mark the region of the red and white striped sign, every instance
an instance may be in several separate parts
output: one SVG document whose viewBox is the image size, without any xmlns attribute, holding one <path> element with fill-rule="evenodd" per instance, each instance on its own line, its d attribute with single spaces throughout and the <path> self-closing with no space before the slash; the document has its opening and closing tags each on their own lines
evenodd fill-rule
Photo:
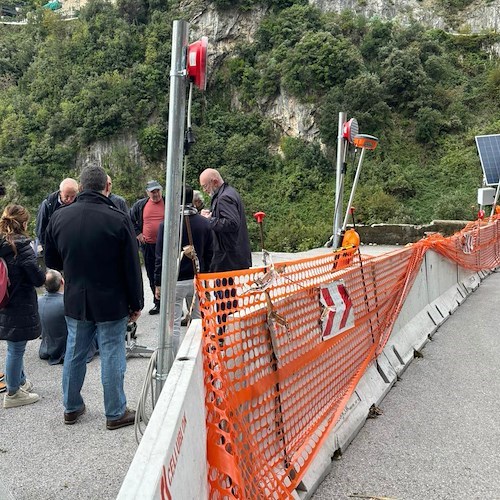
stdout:
<svg viewBox="0 0 500 500">
<path fill-rule="evenodd" d="M 333 337 L 354 326 L 354 311 L 348 291 L 343 281 L 341 280 L 320 286 L 320 303 L 322 307 L 321 321 L 322 327 L 322 340 L 326 340 Z"/>
</svg>

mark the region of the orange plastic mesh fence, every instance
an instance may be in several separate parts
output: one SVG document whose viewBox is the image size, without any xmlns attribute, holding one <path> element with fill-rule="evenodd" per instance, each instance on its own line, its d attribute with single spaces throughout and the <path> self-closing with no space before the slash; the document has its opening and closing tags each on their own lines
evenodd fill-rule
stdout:
<svg viewBox="0 0 500 500">
<path fill-rule="evenodd" d="M 433 235 L 415 244 L 379 257 L 361 257 L 355 248 L 304 259 L 236 272 L 198 275 L 197 284 L 203 316 L 204 375 L 206 399 L 210 498 L 274 499 L 289 498 L 329 432 L 338 420 L 357 383 L 369 365 L 384 348 L 398 314 L 417 274 L 426 251 L 431 248 L 464 267 L 473 270 L 494 268 L 499 265 L 499 222 L 494 218 L 484 223 L 474 222 L 450 238 Z"/>
</svg>

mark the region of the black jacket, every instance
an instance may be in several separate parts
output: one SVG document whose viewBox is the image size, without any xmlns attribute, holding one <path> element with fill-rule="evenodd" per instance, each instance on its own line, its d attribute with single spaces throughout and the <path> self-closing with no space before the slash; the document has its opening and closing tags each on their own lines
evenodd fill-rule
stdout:
<svg viewBox="0 0 500 500">
<path fill-rule="evenodd" d="M 37 214 L 35 231 L 40 244 L 43 246 L 45 245 L 45 235 L 47 227 L 51 217 L 56 210 L 63 206 L 59 200 L 59 190 L 47 196 L 41 203 Z"/>
<path fill-rule="evenodd" d="M 109 198 L 117 208 L 128 214 L 129 210 L 126 202 L 124 198 L 120 196 L 113 193 L 109 194 Z"/>
<path fill-rule="evenodd" d="M 5 259 L 8 270 L 10 283 L 9 290 L 10 298 L 6 307 L 0 310 L 0 340 L 18 341 L 31 340 L 38 338 L 41 334 L 41 327 L 38 312 L 37 294 L 35 288 L 42 285 L 45 281 L 45 273 L 39 267 L 29 239 L 20 235 L 15 241 L 17 257 L 10 245 L 4 238 L 0 238 L 0 257 Z"/>
<path fill-rule="evenodd" d="M 197 209 L 191 205 L 187 205 L 183 213 L 188 216 L 190 224 L 193 242 L 199 263 L 201 273 L 208 272 L 212 257 L 212 233 L 208 219 L 198 214 Z M 162 260 L 163 248 L 164 222 L 162 222 L 159 227 L 155 253 L 155 266 L 154 279 L 155 285 L 161 285 Z M 184 281 L 194 278 L 194 270 L 192 260 L 184 256 L 180 263 L 178 281 Z M 182 219 L 183 225 L 183 230 L 181 244 L 181 249 L 190 244 L 184 215 Z"/>
<path fill-rule="evenodd" d="M 65 271 L 65 315 L 75 319 L 99 322 L 112 321 L 125 317 L 132 311 L 142 310 L 144 304 L 143 297 L 142 275 L 139 262 L 137 242 L 130 220 L 127 215 L 115 207 L 107 197 L 95 191 L 86 190 L 79 194 L 74 203 L 54 213 L 47 229 L 45 255 L 45 260 L 47 267 Z"/>
<path fill-rule="evenodd" d="M 243 203 L 239 193 L 225 182 L 213 196 L 211 202 L 211 209 L 212 215 L 209 221 L 214 234 L 213 247 L 213 256 L 209 272 L 219 272 L 249 268 L 252 264 L 251 252 L 247 227 Z"/>
</svg>

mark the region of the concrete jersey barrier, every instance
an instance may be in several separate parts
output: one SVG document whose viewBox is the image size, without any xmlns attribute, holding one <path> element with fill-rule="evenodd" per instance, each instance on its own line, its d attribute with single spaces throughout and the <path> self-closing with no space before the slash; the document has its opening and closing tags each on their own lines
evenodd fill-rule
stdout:
<svg viewBox="0 0 500 500">
<path fill-rule="evenodd" d="M 118 500 L 148 499 L 197 499 L 208 498 L 207 455 L 202 354 L 202 337 L 201 320 L 196 320 L 191 324 L 141 442 L 118 495 Z M 400 312 L 386 346 L 375 362 L 371 364 L 358 384 L 339 420 L 322 445 L 292 496 L 296 498 L 309 498 L 330 469 L 332 456 L 337 452 L 344 451 L 364 424 L 371 406 L 379 404 L 417 353 L 440 326 L 489 273 L 468 271 L 433 251 L 427 251 L 416 278 Z"/>
</svg>

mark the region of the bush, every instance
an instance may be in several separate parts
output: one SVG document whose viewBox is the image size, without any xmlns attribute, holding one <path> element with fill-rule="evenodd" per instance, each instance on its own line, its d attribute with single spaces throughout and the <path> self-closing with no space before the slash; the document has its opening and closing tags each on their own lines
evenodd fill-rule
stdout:
<svg viewBox="0 0 500 500">
<path fill-rule="evenodd" d="M 450 220 L 474 220 L 477 214 L 477 210 L 474 197 L 474 194 L 469 191 L 461 189 L 457 189 L 449 192 L 443 193 L 436 203 L 433 214 L 433 219 Z"/>
<path fill-rule="evenodd" d="M 284 64 L 283 77 L 283 84 L 293 94 L 300 97 L 314 93 L 323 93 L 332 87 L 359 73 L 362 66 L 362 59 L 359 53 L 348 40 L 334 36 L 327 32 L 319 32 L 315 33 L 306 33 L 290 53 Z"/>
<path fill-rule="evenodd" d="M 166 133 L 165 128 L 157 124 L 153 124 L 142 129 L 139 133 L 138 140 L 141 151 L 149 160 L 158 160 L 165 157 L 166 153 Z"/>
</svg>

